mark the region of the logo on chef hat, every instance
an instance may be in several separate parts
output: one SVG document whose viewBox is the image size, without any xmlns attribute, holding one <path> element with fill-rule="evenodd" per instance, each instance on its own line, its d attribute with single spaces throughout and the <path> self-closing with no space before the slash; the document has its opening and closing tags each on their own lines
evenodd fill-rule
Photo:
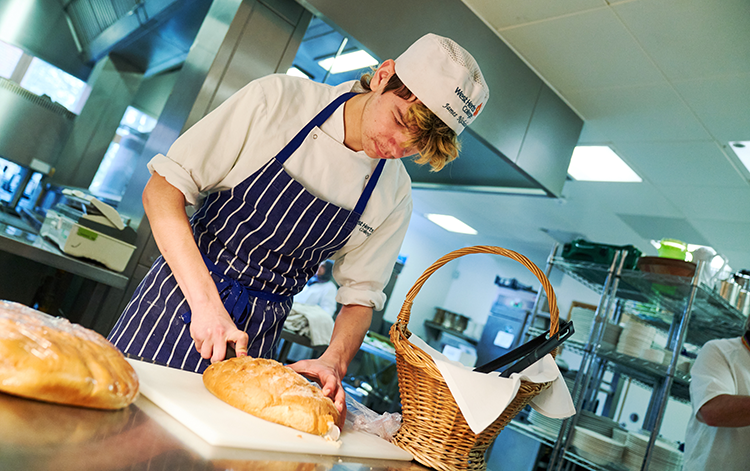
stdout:
<svg viewBox="0 0 750 471">
<path fill-rule="evenodd" d="M 476 61 L 466 50 L 450 39 L 432 34 L 427 34 L 418 40 L 396 59 L 396 73 L 404 84 L 434 113 L 447 125 L 458 134 L 477 117 L 489 97 L 489 89 Z"/>
</svg>

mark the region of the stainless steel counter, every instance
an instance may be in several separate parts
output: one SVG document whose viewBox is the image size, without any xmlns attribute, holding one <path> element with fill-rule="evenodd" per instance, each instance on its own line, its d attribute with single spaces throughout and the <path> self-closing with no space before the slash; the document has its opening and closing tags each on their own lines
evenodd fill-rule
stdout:
<svg viewBox="0 0 750 471">
<path fill-rule="evenodd" d="M 176 471 L 186 470 L 323 471 L 424 471 L 430 469 L 413 462 L 387 461 L 300 454 L 288 454 L 211 446 L 141 395 L 129 408 L 118 411 L 100 411 L 38 402 L 0 393 L 0 470 L 49 471 L 122 471 L 153 470 Z"/>
<path fill-rule="evenodd" d="M 127 286 L 128 278 L 123 275 L 86 261 L 69 256 L 60 251 L 58 247 L 38 236 L 32 228 L 19 217 L 0 212 L 0 250 L 32 260 L 106 285 L 118 289 L 123 289 Z"/>
</svg>

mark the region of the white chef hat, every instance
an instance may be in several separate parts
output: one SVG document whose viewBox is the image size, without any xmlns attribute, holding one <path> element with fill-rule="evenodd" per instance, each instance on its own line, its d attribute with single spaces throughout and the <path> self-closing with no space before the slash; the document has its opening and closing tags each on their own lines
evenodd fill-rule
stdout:
<svg viewBox="0 0 750 471">
<path fill-rule="evenodd" d="M 429 33 L 419 39 L 395 60 L 395 72 L 401 80 L 417 98 L 445 123 L 458 134 L 471 123 L 485 106 L 489 96 L 489 89 L 475 59 L 464 49 L 454 41 L 448 38 Z"/>
</svg>

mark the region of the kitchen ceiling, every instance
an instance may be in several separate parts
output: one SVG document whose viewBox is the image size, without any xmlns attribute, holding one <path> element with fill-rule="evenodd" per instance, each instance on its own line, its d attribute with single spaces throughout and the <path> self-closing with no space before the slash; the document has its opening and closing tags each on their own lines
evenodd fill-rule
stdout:
<svg viewBox="0 0 750 471">
<path fill-rule="evenodd" d="M 603 183 L 566 181 L 561 198 L 415 189 L 415 219 L 426 213 L 454 214 L 479 231 L 475 236 L 444 233 L 451 246 L 495 244 L 531 255 L 549 252 L 552 243 L 582 236 L 590 241 L 621 245 L 633 244 L 649 255 L 657 253 L 650 243 L 651 239 L 676 238 L 691 243 L 711 245 L 728 258 L 733 269 L 750 268 L 750 252 L 747 235 L 750 231 L 750 175 L 728 147 L 728 141 L 750 140 L 750 27 L 750 2 L 739 0 L 708 2 L 701 0 L 636 0 L 616 2 L 601 0 L 524 0 L 462 0 L 490 28 L 585 121 L 579 144 L 610 145 L 644 180 L 639 183 Z M 183 37 L 186 51 L 191 41 L 190 34 L 169 35 L 170 42 Z M 511 181 L 518 173 L 507 165 L 494 173 L 507 171 Z M 155 28 L 148 34 L 165 36 L 164 28 Z M 119 46 L 118 53 L 145 49 Z M 438 237 L 443 230 L 436 227 L 432 237 Z M 473 149 L 467 145 L 465 159 Z M 507 186 L 523 186 L 510 181 Z M 203 13 L 188 16 L 200 18 Z"/>
<path fill-rule="evenodd" d="M 657 254 L 649 240 L 674 237 L 690 243 L 710 245 L 728 258 L 733 269 L 750 268 L 750 176 L 728 146 L 729 141 L 750 140 L 750 2 L 743 0 L 708 2 L 701 0 L 640 0 L 609 2 L 602 0 L 574 0 L 563 2 L 551 0 L 462 0 L 554 90 L 585 122 L 579 145 L 610 145 L 644 180 L 640 183 L 606 183 L 566 181 L 561 198 L 481 194 L 415 190 L 415 217 L 434 212 L 454 214 L 479 231 L 479 236 L 451 236 L 452 241 L 461 245 L 494 244 L 521 251 L 549 250 L 553 242 L 581 236 L 591 241 L 619 245 L 633 244 L 649 255 Z"/>
</svg>

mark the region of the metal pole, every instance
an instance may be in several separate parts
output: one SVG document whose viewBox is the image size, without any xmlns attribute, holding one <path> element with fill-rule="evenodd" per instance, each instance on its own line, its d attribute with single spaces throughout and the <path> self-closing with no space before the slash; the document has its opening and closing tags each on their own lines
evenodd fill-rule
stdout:
<svg viewBox="0 0 750 471">
<path fill-rule="evenodd" d="M 653 449 L 660 429 L 674 377 L 680 349 L 684 343 L 694 300 L 698 290 L 700 276 L 703 268 L 704 262 L 700 261 L 697 267 L 691 285 L 690 293 L 686 307 L 675 336 L 671 340 L 671 346 L 673 350 L 673 356 L 667 368 L 666 375 L 659 391 L 659 406 L 654 424 L 651 430 L 650 437 L 642 465 L 641 471 L 647 471 L 653 454 Z"/>
<path fill-rule="evenodd" d="M 583 408 L 591 407 L 595 402 L 606 366 L 606 360 L 598 356 L 598 351 L 601 345 L 601 341 L 609 319 L 614 316 L 614 309 L 617 299 L 616 297 L 619 286 L 620 278 L 624 264 L 627 255 L 627 251 L 618 251 L 619 262 L 607 301 L 607 306 L 603 313 L 597 312 L 595 320 L 595 328 L 590 337 L 589 344 L 591 344 L 593 356 L 592 363 L 593 367 L 590 370 L 588 384 L 587 395 L 584 399 L 584 403 Z"/>
<path fill-rule="evenodd" d="M 326 71 L 324 78 L 322 79 L 322 83 L 326 83 L 327 80 L 336 61 L 343 51 L 348 41 L 348 37 L 344 37 L 336 53 L 331 62 L 331 64 Z"/>
<path fill-rule="evenodd" d="M 539 292 L 536 298 L 528 321 L 524 326 L 524 342 L 528 342 L 531 337 L 529 330 L 529 328 L 533 326 L 538 312 L 542 304 L 541 300 L 546 298 L 545 290 L 540 288 Z M 553 246 L 547 259 L 547 263 L 545 269 L 545 275 L 548 279 L 552 269 L 554 259 L 560 244 L 556 242 Z"/>
<path fill-rule="evenodd" d="M 595 339 L 595 332 L 599 329 L 592 329 L 589 340 L 584 349 L 584 353 L 581 361 L 581 365 L 576 375 L 575 384 L 573 395 L 575 410 L 580 411 L 587 390 L 590 377 L 589 365 L 594 355 L 594 346 L 591 341 Z M 571 443 L 573 434 L 571 432 L 574 428 L 578 418 L 577 414 L 564 420 L 561 429 L 550 457 L 550 464 L 549 469 L 553 469 L 553 465 L 556 464 L 555 470 L 560 471 L 564 462 L 564 456 Z M 606 312 L 608 304 L 608 297 L 612 283 L 615 277 L 617 262 L 621 252 L 617 252 L 613 258 L 602 291 L 602 295 L 598 304 L 595 319 L 601 315 L 602 311 Z"/>
</svg>

